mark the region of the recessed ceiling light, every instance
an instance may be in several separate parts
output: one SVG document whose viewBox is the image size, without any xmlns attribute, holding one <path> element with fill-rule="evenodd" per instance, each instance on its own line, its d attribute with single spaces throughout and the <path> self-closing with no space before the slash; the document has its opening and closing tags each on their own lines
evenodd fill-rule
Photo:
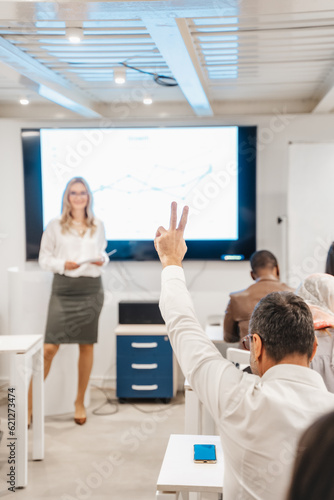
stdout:
<svg viewBox="0 0 334 500">
<path fill-rule="evenodd" d="M 143 103 L 146 105 L 151 105 L 153 102 L 152 98 L 148 97 L 146 97 L 143 99 Z"/>
<path fill-rule="evenodd" d="M 66 31 L 66 36 L 70 42 L 70 43 L 77 44 L 81 42 L 83 37 L 83 30 L 80 28 L 67 28 Z"/>
<path fill-rule="evenodd" d="M 21 105 L 27 105 L 29 104 L 29 100 L 26 98 L 21 98 L 19 101 Z"/>
<path fill-rule="evenodd" d="M 116 84 L 120 85 L 125 83 L 126 79 L 126 69 L 123 65 L 122 67 L 117 67 L 113 70 L 114 80 Z"/>
</svg>

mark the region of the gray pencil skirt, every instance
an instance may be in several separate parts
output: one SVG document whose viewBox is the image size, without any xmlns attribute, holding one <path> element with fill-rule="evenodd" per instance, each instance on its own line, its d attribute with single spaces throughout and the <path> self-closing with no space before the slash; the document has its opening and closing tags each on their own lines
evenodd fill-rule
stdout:
<svg viewBox="0 0 334 500">
<path fill-rule="evenodd" d="M 72 343 L 77 344 L 92 344 L 97 342 L 98 328 L 98 322 L 104 299 L 104 295 L 101 277 L 94 278 L 90 277 L 82 277 L 74 278 L 62 275 L 55 274 L 53 279 L 52 290 L 49 305 L 45 337 L 45 343 L 56 344 Z"/>
</svg>

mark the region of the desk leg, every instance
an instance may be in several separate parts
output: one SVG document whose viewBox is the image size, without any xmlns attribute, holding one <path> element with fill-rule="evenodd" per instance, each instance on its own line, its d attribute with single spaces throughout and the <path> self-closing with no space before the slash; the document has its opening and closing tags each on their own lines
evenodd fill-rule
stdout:
<svg viewBox="0 0 334 500">
<path fill-rule="evenodd" d="M 203 407 L 203 414 L 202 433 L 205 435 L 217 435 L 215 423 L 210 413 Z"/>
<path fill-rule="evenodd" d="M 29 385 L 27 354 L 15 354 L 14 361 L 15 370 L 14 374 L 16 399 L 16 462 L 17 466 L 16 470 L 17 474 L 16 479 L 16 487 L 24 487 L 27 485 L 28 473 L 28 442 L 27 423 L 28 393 L 28 383 Z"/>
<path fill-rule="evenodd" d="M 32 377 L 33 385 L 33 449 L 32 454 L 33 460 L 42 460 L 44 457 L 44 386 L 43 388 L 44 380 L 44 363 L 43 344 L 41 344 L 41 348 L 33 355 L 33 379 Z"/>
<path fill-rule="evenodd" d="M 178 500 L 179 496 L 179 493 L 177 492 L 170 492 L 158 491 L 157 489 L 156 494 L 156 500 Z"/>
<path fill-rule="evenodd" d="M 202 405 L 194 391 L 190 390 L 185 390 L 185 434 L 189 434 L 196 435 L 202 434 Z"/>
</svg>

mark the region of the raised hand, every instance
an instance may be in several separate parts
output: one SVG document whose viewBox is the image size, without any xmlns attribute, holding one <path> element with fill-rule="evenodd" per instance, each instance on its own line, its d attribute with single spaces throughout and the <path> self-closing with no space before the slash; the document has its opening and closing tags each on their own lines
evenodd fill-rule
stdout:
<svg viewBox="0 0 334 500">
<path fill-rule="evenodd" d="M 187 247 L 183 236 L 187 221 L 189 209 L 187 205 L 183 209 L 180 221 L 177 228 L 177 203 L 172 201 L 171 210 L 170 225 L 167 231 L 162 225 L 158 228 L 154 242 L 155 248 L 158 254 L 163 267 L 170 265 L 175 265 L 182 266 L 182 261 L 187 250 Z"/>
</svg>

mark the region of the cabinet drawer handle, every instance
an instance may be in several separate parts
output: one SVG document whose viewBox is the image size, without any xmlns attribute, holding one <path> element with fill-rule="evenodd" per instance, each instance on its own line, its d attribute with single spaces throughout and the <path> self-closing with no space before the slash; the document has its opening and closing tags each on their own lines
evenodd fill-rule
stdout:
<svg viewBox="0 0 334 500">
<path fill-rule="evenodd" d="M 155 369 L 159 366 L 158 365 L 157 363 L 147 364 L 140 364 L 132 363 L 131 366 L 134 369 Z"/>
<path fill-rule="evenodd" d="M 153 391 L 158 389 L 158 385 L 156 384 L 152 385 L 133 385 L 131 386 L 133 390 L 140 391 L 149 391 L 149 390 Z"/>
<path fill-rule="evenodd" d="M 131 345 L 131 347 L 136 348 L 155 348 L 159 345 L 158 344 L 157 342 L 144 343 L 132 342 Z"/>
</svg>

